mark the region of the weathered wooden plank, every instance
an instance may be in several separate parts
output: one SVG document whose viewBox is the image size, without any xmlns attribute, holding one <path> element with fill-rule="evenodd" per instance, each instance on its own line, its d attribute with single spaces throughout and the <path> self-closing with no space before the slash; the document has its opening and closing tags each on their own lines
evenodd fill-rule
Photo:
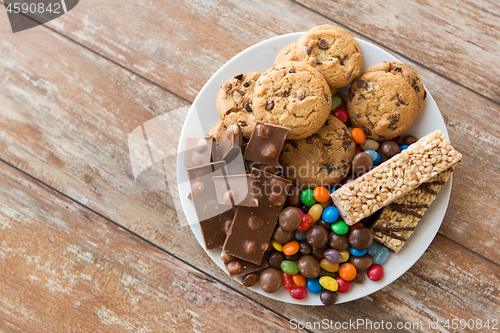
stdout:
<svg viewBox="0 0 500 333">
<path fill-rule="evenodd" d="M 126 231 L 5 164 L 0 163 L 0 332 L 3 326 L 13 332 L 125 332 L 228 332 L 237 327 L 246 332 L 284 332 L 289 326 L 288 321 L 199 271 L 134 236 Z"/>
</svg>

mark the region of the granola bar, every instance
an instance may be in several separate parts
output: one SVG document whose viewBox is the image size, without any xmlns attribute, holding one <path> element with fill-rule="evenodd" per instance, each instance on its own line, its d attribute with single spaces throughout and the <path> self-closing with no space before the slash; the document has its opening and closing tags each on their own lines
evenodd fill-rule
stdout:
<svg viewBox="0 0 500 333">
<path fill-rule="evenodd" d="M 348 225 L 352 225 L 369 216 L 380 209 L 388 205 L 397 199 L 451 167 L 460 161 L 462 155 L 454 149 L 441 131 L 437 130 L 425 136 L 400 153 L 353 181 L 344 185 L 331 195 L 333 202 L 338 209 L 340 214 Z"/>
</svg>

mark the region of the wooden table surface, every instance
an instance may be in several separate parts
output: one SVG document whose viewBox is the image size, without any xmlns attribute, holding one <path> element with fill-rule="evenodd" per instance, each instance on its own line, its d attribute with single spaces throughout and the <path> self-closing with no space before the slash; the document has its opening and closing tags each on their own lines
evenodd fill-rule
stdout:
<svg viewBox="0 0 500 333">
<path fill-rule="evenodd" d="M 389 322 L 421 322 L 424 326 L 401 331 L 422 332 L 437 331 L 426 326 L 429 321 L 439 321 L 439 331 L 456 331 L 443 325 L 454 319 L 500 320 L 500 202 L 500 7 L 496 0 L 378 1 L 276 0 L 272 1 L 188 0 L 110 1 L 85 0 L 67 14 L 43 26 L 12 34 L 3 4 L 0 13 L 0 332 L 290 332 L 290 320 L 313 323 L 325 319 L 341 323 L 359 319 Z M 382 47 L 416 69 L 441 110 L 453 145 L 464 157 L 455 173 L 449 208 L 438 234 L 421 259 L 397 281 L 370 296 L 334 307 L 311 307 L 285 304 L 254 293 L 229 278 L 205 254 L 188 227 L 179 225 L 169 192 L 145 189 L 135 184 L 129 159 L 128 136 L 135 128 L 164 113 L 190 105 L 206 81 L 226 61 L 249 46 L 273 36 L 307 29 L 325 22 L 343 27 L 355 36 Z M 317 326 L 303 331 L 316 332 L 331 331 Z M 500 331 L 500 323 L 493 327 L 481 331 Z"/>
</svg>

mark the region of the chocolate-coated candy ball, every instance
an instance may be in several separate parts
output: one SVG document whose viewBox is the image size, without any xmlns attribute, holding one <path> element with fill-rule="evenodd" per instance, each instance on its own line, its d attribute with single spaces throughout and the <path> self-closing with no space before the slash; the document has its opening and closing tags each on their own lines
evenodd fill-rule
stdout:
<svg viewBox="0 0 500 333">
<path fill-rule="evenodd" d="M 281 272 L 274 268 L 268 268 L 262 272 L 259 278 L 259 283 L 262 289 L 263 290 L 268 293 L 272 293 L 276 292 L 281 286 L 282 282 Z"/>
<path fill-rule="evenodd" d="M 285 254 L 286 261 L 287 260 L 291 261 L 295 261 L 299 260 L 302 255 L 300 252 L 298 252 L 292 255 L 287 255 Z"/>
<path fill-rule="evenodd" d="M 370 229 L 366 227 L 360 227 L 353 230 L 352 231 L 349 236 L 349 241 L 350 245 L 356 249 L 360 250 L 364 250 L 369 248 L 372 245 L 373 241 L 373 235 Z"/>
<path fill-rule="evenodd" d="M 325 256 L 324 257 L 324 253 L 328 248 L 328 246 L 324 246 L 326 247 L 318 248 L 312 247 L 312 255 L 319 260 L 323 259 Z"/>
<path fill-rule="evenodd" d="M 373 165 L 373 161 L 372 157 L 368 154 L 364 152 L 363 152 L 356 154 L 352 162 L 352 170 L 357 174 L 362 174 L 370 170 L 370 169 Z"/>
<path fill-rule="evenodd" d="M 336 303 L 337 301 L 337 293 L 335 292 L 324 289 L 323 289 L 320 294 L 320 298 L 321 302 L 325 305 L 332 305 Z"/>
<path fill-rule="evenodd" d="M 384 141 L 381 146 L 382 152 L 387 158 L 391 158 L 392 157 L 400 152 L 400 148 L 398 144 L 394 141 Z"/>
<path fill-rule="evenodd" d="M 268 261 L 270 266 L 277 269 L 281 269 L 281 263 L 284 259 L 285 261 L 285 255 L 281 252 L 277 251 L 273 249 L 269 254 L 268 257 Z"/>
<path fill-rule="evenodd" d="M 272 239 L 279 243 L 284 244 L 288 242 L 293 238 L 294 234 L 294 232 L 292 231 L 287 231 L 283 230 L 280 226 L 277 226 L 273 235 Z"/>
<path fill-rule="evenodd" d="M 279 215 L 279 224 L 281 228 L 285 231 L 295 231 L 299 226 L 301 222 L 301 215 L 298 210 L 294 207 L 287 207 L 283 209 Z"/>
<path fill-rule="evenodd" d="M 336 250 L 338 251 L 347 250 L 349 247 L 349 243 L 347 235 L 340 235 L 332 231 L 329 235 L 329 244 L 331 248 Z"/>
<path fill-rule="evenodd" d="M 250 287 L 254 285 L 259 279 L 259 273 L 257 272 L 253 272 L 245 275 L 244 276 L 242 279 L 242 284 L 246 287 Z"/>
<path fill-rule="evenodd" d="M 316 224 L 323 227 L 327 230 L 330 230 L 331 226 L 332 225 L 326 222 L 322 219 L 318 219 L 320 220 L 316 221 Z"/>
<path fill-rule="evenodd" d="M 301 199 L 301 191 L 299 187 L 297 186 L 292 186 L 289 190 L 286 202 L 287 205 L 291 206 L 298 207 L 302 204 Z"/>
<path fill-rule="evenodd" d="M 408 146 L 418 141 L 418 138 L 412 135 L 407 135 L 403 137 L 403 145 L 408 145 Z"/>
<path fill-rule="evenodd" d="M 350 256 L 348 262 L 352 264 L 356 269 L 357 272 L 363 271 L 368 269 L 373 263 L 373 260 L 371 256 L 367 254 L 364 255 L 360 257 L 353 256 Z"/>
<path fill-rule="evenodd" d="M 308 244 L 306 240 L 303 240 L 299 241 L 299 251 L 302 255 L 306 255 L 310 254 L 312 250 L 310 245 Z"/>
<path fill-rule="evenodd" d="M 361 273 L 357 272 L 355 277 L 351 282 L 359 284 L 363 283 L 365 279 L 364 275 Z"/>
<path fill-rule="evenodd" d="M 302 275 L 308 278 L 314 278 L 318 276 L 320 272 L 321 268 L 319 263 L 317 259 L 314 257 L 309 255 L 305 255 L 300 258 L 298 264 L 299 270 Z"/>
<path fill-rule="evenodd" d="M 323 227 L 319 225 L 315 225 L 313 226 L 307 230 L 306 239 L 309 245 L 316 248 L 321 248 L 325 246 L 327 244 L 328 240 L 328 234 L 327 230 Z"/>
</svg>

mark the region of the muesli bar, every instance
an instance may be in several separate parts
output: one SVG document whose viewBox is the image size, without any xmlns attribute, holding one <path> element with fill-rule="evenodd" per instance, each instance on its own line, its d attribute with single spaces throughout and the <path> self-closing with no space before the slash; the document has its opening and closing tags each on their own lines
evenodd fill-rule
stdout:
<svg viewBox="0 0 500 333">
<path fill-rule="evenodd" d="M 454 149 L 441 131 L 437 130 L 425 136 L 398 154 L 351 182 L 344 185 L 331 195 L 333 202 L 338 209 L 341 216 L 348 225 L 352 225 L 367 217 L 401 197 L 459 162 L 462 156 Z"/>
</svg>

